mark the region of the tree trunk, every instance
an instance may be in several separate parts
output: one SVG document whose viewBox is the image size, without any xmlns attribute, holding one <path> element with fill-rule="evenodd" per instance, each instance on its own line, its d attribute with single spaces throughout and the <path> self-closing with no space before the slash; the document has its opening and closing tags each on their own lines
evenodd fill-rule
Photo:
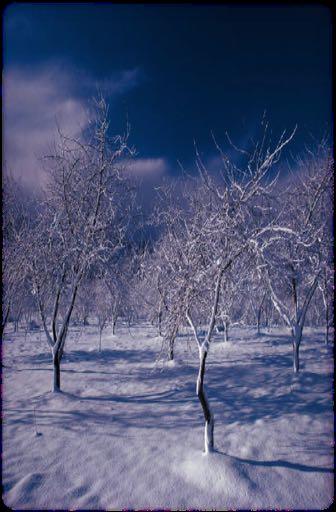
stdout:
<svg viewBox="0 0 336 512">
<path fill-rule="evenodd" d="M 274 322 L 274 311 L 270 308 L 267 313 L 266 321 L 267 327 L 268 332 L 271 332 Z"/>
<path fill-rule="evenodd" d="M 325 319 L 326 323 L 325 334 L 325 344 L 328 345 L 329 339 L 329 309 L 328 304 L 325 309 Z"/>
<path fill-rule="evenodd" d="M 9 316 L 11 303 L 9 302 L 7 305 L 6 310 L 4 316 L 2 316 L 1 333 L 1 340 L 2 340 L 5 328 L 6 327 Z"/>
<path fill-rule="evenodd" d="M 118 318 L 114 317 L 112 319 L 112 335 L 116 334 L 115 333 L 115 330 L 117 319 Z"/>
<path fill-rule="evenodd" d="M 293 342 L 293 369 L 294 373 L 298 373 L 299 371 L 299 344 L 297 344 L 294 340 Z"/>
<path fill-rule="evenodd" d="M 101 352 L 101 342 L 102 334 L 102 330 L 100 327 L 99 334 L 99 352 Z"/>
<path fill-rule="evenodd" d="M 160 310 L 158 314 L 158 327 L 159 335 L 161 338 L 162 334 L 162 310 Z"/>
<path fill-rule="evenodd" d="M 168 359 L 169 361 L 173 361 L 174 359 L 174 345 L 178 330 L 179 329 L 175 327 L 173 331 L 169 337 L 168 342 Z"/>
<path fill-rule="evenodd" d="M 174 330 L 174 333 L 169 337 L 168 344 L 168 359 L 169 361 L 173 361 L 174 359 L 174 343 L 176 334 Z"/>
<path fill-rule="evenodd" d="M 225 343 L 228 342 L 229 338 L 228 334 L 229 326 L 227 321 L 223 321 L 224 335 L 224 341 Z"/>
<path fill-rule="evenodd" d="M 300 364 L 299 357 L 299 349 L 302 337 L 302 327 L 299 326 L 301 325 L 296 324 L 292 330 L 293 338 L 293 369 L 294 373 L 298 373 L 299 371 Z"/>
<path fill-rule="evenodd" d="M 211 453 L 214 449 L 214 417 L 211 412 L 210 407 L 204 386 L 205 363 L 206 361 L 207 351 L 200 349 L 200 361 L 196 387 L 196 392 L 199 400 L 201 404 L 205 420 L 205 435 L 204 439 L 205 445 L 205 453 Z"/>
<path fill-rule="evenodd" d="M 169 341 L 168 352 L 168 359 L 169 361 L 173 361 L 174 359 L 174 341 L 171 337 Z"/>
<path fill-rule="evenodd" d="M 260 328 L 261 312 L 261 308 L 259 308 L 257 318 L 257 334 L 259 337 L 260 333 Z"/>
<path fill-rule="evenodd" d="M 53 357 L 53 387 L 52 391 L 55 392 L 59 392 L 60 390 L 60 360 L 59 355 L 57 352 Z"/>
<path fill-rule="evenodd" d="M 17 333 L 18 331 L 19 320 L 17 319 L 15 319 L 14 322 L 14 332 Z"/>
</svg>

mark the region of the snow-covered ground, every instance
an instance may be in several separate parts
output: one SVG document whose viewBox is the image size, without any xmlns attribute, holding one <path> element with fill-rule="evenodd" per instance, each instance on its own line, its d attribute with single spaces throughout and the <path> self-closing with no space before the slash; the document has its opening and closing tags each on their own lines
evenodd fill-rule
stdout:
<svg viewBox="0 0 336 512">
<path fill-rule="evenodd" d="M 79 336 L 74 332 L 70 333 L 62 366 L 61 384 L 63 393 L 51 394 L 51 360 L 43 334 L 7 334 L 3 343 L 3 498 L 6 505 L 15 509 L 145 509 L 198 510 L 253 509 L 325 509 L 333 502 L 333 469 L 332 348 L 323 345 L 321 331 L 305 332 L 301 350 L 301 372 L 297 381 L 293 379 L 290 341 L 285 332 L 275 331 L 256 337 L 254 329 L 234 329 L 230 343 L 223 345 L 216 336 L 207 360 L 206 381 L 209 398 L 215 415 L 215 453 L 203 456 L 203 416 L 195 391 L 198 357 L 197 348 L 185 333 L 176 342 L 176 363 L 168 364 L 160 361 L 161 342 L 149 325 L 131 328 L 120 327 L 114 337 L 108 330 L 103 334 L 103 352 L 98 354 L 98 329 L 91 325 Z"/>
</svg>

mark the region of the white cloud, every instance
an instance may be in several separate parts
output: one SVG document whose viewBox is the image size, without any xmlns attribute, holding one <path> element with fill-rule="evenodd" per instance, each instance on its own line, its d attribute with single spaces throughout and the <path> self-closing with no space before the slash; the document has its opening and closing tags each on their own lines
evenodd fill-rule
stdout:
<svg viewBox="0 0 336 512">
<path fill-rule="evenodd" d="M 88 89 L 98 90 L 103 93 L 104 96 L 109 97 L 118 95 L 123 94 L 137 86 L 142 79 L 142 74 L 138 68 L 133 69 L 121 71 L 122 72 L 115 73 L 111 76 L 100 80 L 97 80 L 89 76 L 83 77 L 83 81 Z"/>
<path fill-rule="evenodd" d="M 138 177 L 145 178 L 160 177 L 168 172 L 168 165 L 167 161 L 163 158 L 137 158 L 129 163 L 128 169 L 131 174 Z"/>
<path fill-rule="evenodd" d="M 37 159 L 47 153 L 50 146 L 55 138 L 58 124 L 64 133 L 70 135 L 79 135 L 87 125 L 86 105 L 83 99 L 85 95 L 92 96 L 99 89 L 110 99 L 126 92 L 137 85 L 140 76 L 138 70 L 127 70 L 98 82 L 85 73 L 68 69 L 60 65 L 54 64 L 33 71 L 24 69 L 9 69 L 4 72 L 3 85 L 3 105 L 4 133 L 3 137 L 4 159 L 6 168 L 27 182 L 38 182 L 46 178 Z M 81 97 L 76 91 L 79 83 L 81 88 Z"/>
</svg>

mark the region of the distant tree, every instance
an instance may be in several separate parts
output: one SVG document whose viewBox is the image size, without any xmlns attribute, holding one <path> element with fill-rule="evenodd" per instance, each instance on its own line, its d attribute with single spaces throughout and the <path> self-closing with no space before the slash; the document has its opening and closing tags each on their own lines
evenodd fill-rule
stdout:
<svg viewBox="0 0 336 512">
<path fill-rule="evenodd" d="M 265 273 L 272 302 L 284 322 L 290 329 L 292 337 L 293 355 L 293 369 L 295 373 L 299 372 L 299 350 L 308 309 L 318 285 L 322 278 L 325 267 L 330 258 L 327 241 L 331 239 L 330 220 L 330 212 L 327 216 L 324 206 L 332 186 L 333 172 L 333 163 L 330 156 L 323 146 L 323 157 L 317 153 L 308 161 L 301 162 L 300 168 L 289 185 L 282 190 L 281 198 L 282 208 L 278 214 L 283 224 L 291 228 L 296 236 L 280 237 L 272 242 L 272 246 L 264 250 L 262 258 L 264 263 Z"/>
<path fill-rule="evenodd" d="M 167 308 L 167 297 L 166 295 L 168 288 L 163 282 L 164 276 L 164 270 L 161 266 L 162 261 L 160 261 L 160 250 L 162 249 L 163 239 L 155 247 L 154 252 L 146 262 L 146 273 L 142 280 L 145 281 L 145 290 L 147 297 L 146 301 L 149 307 L 149 317 L 152 323 L 157 326 L 159 336 L 164 338 L 164 329 L 165 311 Z M 170 358 L 173 359 L 173 351 L 172 349 Z"/>
<path fill-rule="evenodd" d="M 116 326 L 118 318 L 122 315 L 123 311 L 124 301 L 126 302 L 127 295 L 126 288 L 122 285 L 124 284 L 117 272 L 113 275 L 109 274 L 105 274 L 104 279 L 104 285 L 106 292 L 109 305 L 110 316 L 112 328 L 112 334 L 115 335 Z"/>
<path fill-rule="evenodd" d="M 78 321 L 82 323 L 83 327 L 89 325 L 89 318 L 92 313 L 93 315 L 94 308 L 92 288 L 93 282 L 93 276 L 88 276 L 85 278 L 83 278 L 81 285 L 78 291 L 77 298 L 74 309 L 74 315 Z"/>
<path fill-rule="evenodd" d="M 218 320 L 223 332 L 223 342 L 229 342 L 229 327 L 244 321 L 247 296 L 249 291 L 246 286 L 248 270 L 248 263 L 244 258 L 236 260 L 229 269 L 228 269 L 222 282 L 218 310 Z"/>
<path fill-rule="evenodd" d="M 269 317 L 271 301 L 269 297 L 270 293 L 268 288 L 266 279 L 263 277 L 253 261 L 249 269 L 247 278 L 245 282 L 245 291 L 250 307 L 247 313 L 250 324 L 256 325 L 257 329 L 257 335 L 261 335 L 261 327 L 263 324 L 267 326 L 269 322 Z"/>
<path fill-rule="evenodd" d="M 101 343 L 103 330 L 107 327 L 108 323 L 111 319 L 112 314 L 111 307 L 111 302 L 109 296 L 109 292 L 105 282 L 102 278 L 96 278 L 92 283 L 92 287 L 94 291 L 93 298 L 94 312 L 96 316 L 98 321 L 99 335 L 99 352 L 101 352 Z"/>
<path fill-rule="evenodd" d="M 322 310 L 324 313 L 325 339 L 325 344 L 328 344 L 330 335 L 330 329 L 333 324 L 333 320 L 334 316 L 333 312 L 334 300 L 334 275 L 333 270 L 331 265 L 326 264 L 322 270 L 319 281 L 318 287 L 321 293 L 322 301 Z"/>
<path fill-rule="evenodd" d="M 1 336 L 2 336 L 7 323 L 11 316 L 14 323 L 14 328 L 17 330 L 22 311 L 23 298 L 25 294 L 25 281 L 26 277 L 24 261 L 24 255 L 25 239 L 27 228 L 31 223 L 31 219 L 34 215 L 35 202 L 35 198 L 26 193 L 20 183 L 11 175 L 4 171 L 3 181 L 2 238 L 2 315 Z"/>
</svg>

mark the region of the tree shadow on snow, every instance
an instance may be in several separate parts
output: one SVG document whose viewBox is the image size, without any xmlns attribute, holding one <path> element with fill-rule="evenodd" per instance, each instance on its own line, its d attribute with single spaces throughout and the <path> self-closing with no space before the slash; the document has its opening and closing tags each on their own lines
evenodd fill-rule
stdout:
<svg viewBox="0 0 336 512">
<path fill-rule="evenodd" d="M 326 468 L 318 466 L 312 466 L 299 463 L 292 463 L 288 461 L 279 459 L 275 460 L 256 460 L 243 458 L 227 454 L 218 450 L 215 450 L 215 453 L 222 455 L 240 463 L 247 464 L 255 466 L 263 467 L 282 468 L 290 469 L 298 471 L 306 472 L 329 473 L 333 473 L 335 469 L 331 468 Z"/>
<path fill-rule="evenodd" d="M 43 405 L 37 413 L 43 424 L 57 425 L 61 428 L 73 430 L 86 429 L 88 425 L 112 425 L 110 430 L 112 436 L 113 426 L 166 429 L 174 429 L 178 423 L 188 429 L 195 427 L 203 428 L 202 411 L 195 392 L 195 385 L 198 371 L 197 361 L 180 363 L 173 367 L 148 369 L 140 364 L 154 363 L 159 351 L 136 346 L 135 350 L 127 349 L 104 349 L 101 353 L 97 351 L 73 350 L 66 353 L 62 365 L 62 373 L 87 373 L 87 380 L 83 383 L 82 394 L 63 393 L 65 399 L 74 400 L 74 410 L 49 410 L 48 404 Z M 305 370 L 317 358 L 330 357 L 315 350 L 311 343 L 304 347 L 301 360 L 303 370 L 297 378 L 298 386 L 292 387 L 293 379 L 291 349 L 288 337 L 282 335 L 289 347 L 286 354 L 258 353 L 258 341 L 255 352 L 234 351 L 228 361 L 223 354 L 223 366 L 219 362 L 220 353 L 210 355 L 206 370 L 205 383 L 210 402 L 217 422 L 226 425 L 233 423 L 244 425 L 261 419 L 274 419 L 294 413 L 316 415 L 332 412 L 331 392 L 332 373 L 319 373 Z M 123 383 L 116 392 L 100 394 L 95 388 L 96 377 L 90 382 L 90 374 L 110 374 L 115 377 L 114 383 L 120 383 L 120 368 L 114 371 L 113 364 L 134 363 L 130 371 L 125 373 L 125 380 L 131 373 L 130 383 L 139 382 L 144 386 L 145 392 L 138 393 L 135 385 L 132 392 L 123 394 Z M 32 423 L 32 415 L 23 400 L 22 409 L 12 410 L 11 421 Z M 40 364 L 47 363 L 47 370 L 52 371 L 50 352 L 25 357 L 25 362 L 37 365 L 36 370 Z M 171 388 L 158 392 L 150 391 L 158 380 L 162 386 Z M 85 405 L 85 410 L 75 410 L 75 405 L 78 401 Z M 80 367 L 83 362 L 91 363 L 93 368 Z M 86 387 L 91 390 L 91 395 L 85 397 Z M 111 411 L 106 413 L 106 406 L 111 406 Z M 277 339 L 282 342 L 282 336 L 277 335 Z M 74 363 L 73 367 L 68 367 L 67 363 Z M 284 464 L 284 460 L 274 462 Z"/>
<path fill-rule="evenodd" d="M 157 351 L 145 349 L 143 350 L 136 349 L 132 350 L 128 349 L 102 349 L 102 351 L 94 350 L 90 351 L 84 350 L 73 350 L 68 352 L 64 352 L 61 365 L 68 363 L 76 363 L 91 362 L 100 364 L 125 362 L 134 363 L 139 363 L 154 362 L 157 354 Z M 45 352 L 37 354 L 27 355 L 23 358 L 25 362 L 31 364 L 36 364 L 51 363 L 51 352 Z"/>
</svg>

